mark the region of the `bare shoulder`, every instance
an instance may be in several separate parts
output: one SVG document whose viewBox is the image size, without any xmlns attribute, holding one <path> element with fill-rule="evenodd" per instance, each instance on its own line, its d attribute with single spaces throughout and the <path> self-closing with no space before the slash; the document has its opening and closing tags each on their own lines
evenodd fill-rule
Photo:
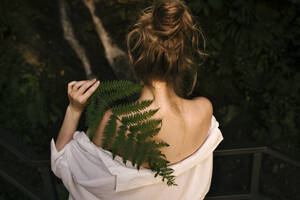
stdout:
<svg viewBox="0 0 300 200">
<path fill-rule="evenodd" d="M 213 113 L 213 106 L 211 102 L 208 98 L 204 97 L 197 97 L 193 99 L 194 105 L 194 106 L 198 108 L 198 109 L 202 114 L 207 115 L 210 119 Z"/>
<path fill-rule="evenodd" d="M 198 97 L 193 99 L 194 117 L 195 120 L 193 124 L 194 130 L 196 130 L 195 135 L 196 136 L 192 139 L 196 142 L 197 145 L 195 146 L 199 147 L 199 144 L 202 144 L 207 136 L 209 128 L 211 124 L 211 121 L 213 113 L 213 107 L 211 102 L 208 98 L 204 97 Z"/>
<path fill-rule="evenodd" d="M 195 129 L 198 129 L 199 128 L 198 132 L 202 132 L 206 133 L 211 123 L 211 121 L 213 113 L 213 106 L 211 102 L 208 98 L 204 97 L 197 97 L 193 99 L 192 100 L 190 107 L 191 105 L 191 111 L 192 115 L 190 119 L 195 127 Z"/>
</svg>

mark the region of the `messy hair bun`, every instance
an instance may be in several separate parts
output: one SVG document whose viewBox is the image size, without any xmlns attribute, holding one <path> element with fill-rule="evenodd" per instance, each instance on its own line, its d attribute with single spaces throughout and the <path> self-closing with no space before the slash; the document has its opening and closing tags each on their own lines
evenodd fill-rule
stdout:
<svg viewBox="0 0 300 200">
<path fill-rule="evenodd" d="M 193 91 L 196 81 L 197 67 L 194 61 L 197 56 L 206 55 L 199 48 L 199 37 L 202 36 L 204 46 L 204 38 L 202 33 L 199 28 L 197 28 L 187 7 L 181 0 L 158 0 L 154 5 L 144 10 L 137 23 L 133 26 L 133 30 L 127 35 L 127 44 L 129 56 L 131 61 L 131 65 L 138 79 L 147 85 L 151 85 L 151 80 L 162 80 L 167 82 L 179 96 L 184 96 L 184 79 L 192 77 L 193 82 L 191 89 L 188 93 Z"/>
</svg>

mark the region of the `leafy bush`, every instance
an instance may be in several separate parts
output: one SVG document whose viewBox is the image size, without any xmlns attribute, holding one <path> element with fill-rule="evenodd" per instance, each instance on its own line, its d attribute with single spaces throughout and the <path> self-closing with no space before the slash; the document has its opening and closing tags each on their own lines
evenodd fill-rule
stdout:
<svg viewBox="0 0 300 200">
<path fill-rule="evenodd" d="M 55 85 L 49 85 L 52 81 L 50 70 L 41 69 L 42 65 L 38 66 L 31 65 L 24 61 L 23 56 L 19 53 L 17 49 L 9 47 L 5 45 L 0 46 L 0 66 L 1 70 L 0 89 L 1 90 L 0 97 L 1 101 L 0 106 L 1 115 L 0 116 L 1 126 L 3 126 L 11 132 L 19 136 L 27 143 L 37 148 L 36 150 L 44 151 L 42 146 L 49 142 L 53 129 L 63 116 L 60 103 L 58 102 L 64 99 L 53 98 L 55 95 Z"/>
<path fill-rule="evenodd" d="M 298 151 L 300 142 L 299 130 L 300 90 L 299 60 L 300 50 L 300 32 L 299 1 L 295 0 L 280 1 L 254 0 L 250 1 L 238 0 L 227 1 L 223 0 L 192 0 L 187 1 L 191 10 L 202 27 L 207 39 L 207 51 L 209 55 L 203 65 L 199 66 L 198 81 L 194 96 L 201 95 L 209 97 L 214 105 L 214 112 L 220 122 L 221 128 L 225 137 L 223 145 L 230 146 L 237 144 L 242 146 L 252 142 L 256 143 L 268 144 L 290 154 L 299 159 Z M 59 69 L 63 67 L 69 80 L 82 78 L 81 73 L 81 65 L 72 51 L 64 42 L 60 28 L 58 9 L 52 1 L 32 1 L 2 0 L 0 4 L 0 113 L 0 124 L 24 139 L 28 144 L 38 144 L 33 146 L 42 152 L 48 150 L 50 137 L 57 134 L 67 101 L 65 93 L 66 78 L 60 78 Z M 99 1 L 97 8 L 97 13 L 103 21 L 105 27 L 119 45 L 124 46 L 124 40 L 128 24 L 133 24 L 141 8 L 147 7 L 152 1 L 140 0 L 128 1 L 124 0 L 114 1 Z M 73 17 L 76 19 L 76 24 L 84 23 L 76 31 L 76 35 L 83 36 L 80 41 L 84 44 L 87 39 L 92 42 L 88 42 L 87 54 L 100 61 L 99 56 L 104 57 L 88 13 L 80 0 L 69 1 Z M 41 52 L 38 63 L 28 62 L 24 55 L 25 50 Z M 95 74 L 105 75 L 107 69 L 102 62 L 93 62 Z"/>
<path fill-rule="evenodd" d="M 300 137 L 297 133 L 299 129 L 299 119 L 300 100 L 298 95 L 300 87 L 300 75 L 297 69 L 299 64 L 300 46 L 300 29 L 299 4 L 294 1 L 287 1 L 278 3 L 269 1 L 243 1 L 239 0 L 227 1 L 218 0 L 208 1 L 190 1 L 190 7 L 199 20 L 207 37 L 207 51 L 210 56 L 200 70 L 199 81 L 199 87 L 202 92 L 213 99 L 216 103 L 215 113 L 220 117 L 222 126 L 232 133 L 232 138 L 236 138 L 235 142 L 240 141 L 236 133 L 241 132 L 248 140 L 273 145 L 279 148 L 283 142 L 294 149 L 299 148 Z M 293 149 L 284 149 L 285 152 Z"/>
</svg>

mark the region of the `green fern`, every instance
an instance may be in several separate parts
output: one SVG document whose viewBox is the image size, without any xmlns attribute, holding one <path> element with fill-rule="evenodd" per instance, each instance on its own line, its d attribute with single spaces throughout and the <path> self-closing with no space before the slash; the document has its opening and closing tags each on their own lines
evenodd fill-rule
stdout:
<svg viewBox="0 0 300 200">
<path fill-rule="evenodd" d="M 151 110 L 143 112 L 138 112 L 128 116 L 124 116 L 121 120 L 121 121 L 123 124 L 127 124 L 131 125 L 134 124 L 141 123 L 147 119 L 153 116 L 158 110 L 159 109 L 154 109 L 156 110 Z"/>
<path fill-rule="evenodd" d="M 112 116 L 111 114 L 110 119 L 105 128 L 103 134 L 105 138 L 107 138 L 103 143 L 103 145 L 102 143 L 104 149 L 107 149 L 110 145 L 111 147 L 111 143 L 112 139 L 115 135 L 117 123 L 116 122 L 117 119 L 116 118 L 113 114 Z"/>
<path fill-rule="evenodd" d="M 147 109 L 153 101 L 149 100 L 138 102 L 133 102 L 115 105 L 116 102 L 137 93 L 141 90 L 141 86 L 126 80 L 121 80 L 119 81 L 112 81 L 102 82 L 98 88 L 88 101 L 86 115 L 86 121 L 89 128 L 89 136 L 92 140 L 94 136 L 98 126 L 107 110 L 110 109 L 112 113 L 104 129 L 103 136 L 102 147 L 112 152 L 113 158 L 114 159 L 116 155 L 120 155 L 123 159 L 125 166 L 128 160 L 131 160 L 132 165 L 139 169 L 143 163 L 147 163 L 151 170 L 155 172 L 155 176 L 161 176 L 163 181 L 167 180 L 167 185 L 169 186 L 176 185 L 175 178 L 172 174 L 174 170 L 167 167 L 168 161 L 166 160 L 166 156 L 158 149 L 169 146 L 168 144 L 162 141 L 156 141 L 152 138 L 159 133 L 162 121 L 161 119 L 151 119 L 158 109 Z M 117 121 L 121 124 L 117 130 Z"/>
</svg>

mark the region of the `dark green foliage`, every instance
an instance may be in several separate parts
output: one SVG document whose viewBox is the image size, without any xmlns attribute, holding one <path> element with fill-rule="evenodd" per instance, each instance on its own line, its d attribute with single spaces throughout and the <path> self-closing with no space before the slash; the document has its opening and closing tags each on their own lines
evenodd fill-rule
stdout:
<svg viewBox="0 0 300 200">
<path fill-rule="evenodd" d="M 250 146 L 251 142 L 267 144 L 299 159 L 300 97 L 299 53 L 300 47 L 300 21 L 299 16 L 300 8 L 298 0 L 274 1 L 261 0 L 255 1 L 234 0 L 230 1 L 220 0 L 192 0 L 186 1 L 202 27 L 207 39 L 207 53 L 210 55 L 199 69 L 198 80 L 194 95 L 209 97 L 214 104 L 214 112 L 219 122 L 225 138 L 222 144 L 229 148 L 233 144 Z M 67 82 L 74 80 L 81 80 L 85 78 L 81 63 L 63 37 L 57 4 L 52 1 L 34 1 L 0 0 L 0 66 L 1 74 L 0 83 L 1 89 L 0 96 L 1 125 L 37 150 L 45 152 L 49 149 L 49 140 L 56 135 L 61 124 L 67 103 L 66 88 Z M 125 49 L 124 35 L 128 32 L 128 24 L 135 23 L 141 9 L 147 7 L 152 1 L 141 0 L 125 1 L 99 1 L 96 11 L 110 35 L 118 45 Z M 114 79 L 104 58 L 104 53 L 94 29 L 94 25 L 86 8 L 81 0 L 69 1 L 77 37 L 86 49 L 91 63 L 93 72 L 101 79 Z M 299 184 L 298 177 L 290 173 L 289 177 L 283 181 L 264 180 L 270 182 L 269 188 L 272 194 L 277 194 L 277 199 L 292 199 L 299 195 L 298 187 L 290 187 Z M 38 65 L 32 65 L 24 59 L 27 53 L 38 52 Z M 287 170 L 282 168 L 283 173 L 275 174 L 270 171 L 275 166 L 270 166 L 263 174 L 273 177 L 285 177 Z M 13 191 L 4 194 L 4 199 L 18 199 Z M 4 192 L 8 184 L 1 184 Z M 229 169 L 234 169 L 231 163 L 227 163 Z M 23 194 L 19 199 L 24 199 Z M 32 176 L 31 172 L 28 177 Z"/>
<path fill-rule="evenodd" d="M 158 119 L 154 119 L 150 121 L 149 120 L 145 121 L 144 122 L 133 125 L 130 126 L 130 131 L 146 131 L 150 129 L 153 129 L 162 123 L 162 121 Z"/>
<path fill-rule="evenodd" d="M 265 0 L 253 1 L 234 0 L 230 1 L 222 0 L 209 1 L 199 0 L 193 0 L 189 2 L 191 10 L 197 17 L 206 34 L 207 44 L 207 52 L 209 56 L 206 61 L 199 69 L 198 86 L 200 90 L 199 94 L 210 98 L 213 102 L 215 115 L 219 121 L 225 139 L 221 144 L 227 147 L 232 147 L 232 145 L 246 146 L 267 145 L 286 153 L 299 161 L 300 137 L 299 133 L 300 123 L 300 75 L 299 71 L 300 39 L 300 2 L 291 0 L 284 1 L 269 1 Z M 282 176 L 287 182 L 273 181 L 265 179 L 265 188 L 277 196 L 271 199 L 292 199 L 299 194 L 299 190 L 294 189 L 293 185 L 299 185 L 299 179 L 293 176 L 286 177 L 287 168 L 283 168 Z M 266 169 L 263 174 L 268 174 L 269 177 L 277 177 L 280 173 L 273 173 L 271 169 L 276 167 L 275 165 Z"/>
<path fill-rule="evenodd" d="M 63 104 L 65 97 L 61 97 L 57 98 L 58 94 L 66 94 L 64 88 L 57 87 L 55 84 L 59 84 L 63 85 L 63 81 L 57 79 L 56 73 L 49 67 L 50 63 L 46 64 L 41 61 L 36 65 L 32 65 L 24 60 L 24 55 L 22 55 L 18 49 L 10 46 L 6 43 L 2 43 L 0 46 L 0 68 L 1 72 L 0 85 L 0 125 L 18 137 L 27 145 L 32 146 L 35 151 L 44 152 L 51 138 L 56 134 L 63 116 L 63 112 L 65 105 Z"/>
<path fill-rule="evenodd" d="M 103 134 L 105 138 L 110 138 L 105 140 L 103 142 L 103 148 L 106 149 L 110 146 L 111 146 L 111 140 L 115 135 L 117 125 L 116 121 L 117 119 L 113 114 L 112 116 L 111 114 L 110 119 L 107 124 L 104 130 Z"/>
<path fill-rule="evenodd" d="M 300 109 L 299 91 L 300 87 L 299 65 L 300 45 L 300 20 L 299 13 L 300 7 L 299 2 L 289 0 L 284 2 L 280 1 L 247 1 L 235 0 L 231 1 L 219 0 L 210 1 L 194 0 L 189 3 L 192 10 L 199 20 L 206 34 L 208 59 L 200 69 L 199 78 L 199 84 L 202 94 L 214 100 L 215 112 L 219 117 L 222 125 L 233 140 L 229 143 L 236 143 L 245 140 L 246 144 L 251 140 L 255 142 L 271 145 L 288 153 L 298 155 L 295 150 L 299 148 L 300 138 L 298 133 L 300 121 L 299 113 Z"/>
<path fill-rule="evenodd" d="M 116 155 L 120 155 L 125 144 L 126 140 L 126 133 L 127 129 L 126 125 L 121 125 L 119 128 L 118 133 L 117 131 L 117 136 L 114 138 L 115 140 L 112 145 L 112 146 L 111 150 L 113 155 L 113 159 L 114 159 Z M 110 140 L 113 138 L 104 138 L 103 141 L 104 144 L 105 142 L 105 140 Z"/>
<path fill-rule="evenodd" d="M 153 116 L 158 110 L 159 109 L 154 109 L 156 110 L 151 110 L 143 112 L 139 112 L 132 115 L 126 116 L 123 117 L 121 121 L 122 121 L 122 123 L 131 125 L 134 124 L 145 121 L 147 119 Z"/>
<path fill-rule="evenodd" d="M 150 105 L 151 105 L 152 101 L 148 100 L 149 101 L 135 102 L 129 103 L 124 105 L 122 104 L 118 105 L 113 108 L 112 107 L 112 112 L 116 114 L 117 115 L 124 114 L 128 114 L 134 112 L 140 111 L 144 109 Z"/>
<path fill-rule="evenodd" d="M 110 81 L 101 83 L 101 86 L 97 89 L 89 100 L 87 105 L 86 120 L 87 125 L 90 129 L 89 133 L 91 137 L 93 137 L 97 128 L 98 125 L 103 117 L 103 116 L 105 112 L 112 104 L 118 100 L 125 99 L 123 98 L 129 97 L 135 93 L 137 93 L 141 88 L 142 87 L 129 81 L 120 80 L 118 81 Z M 122 109 L 120 105 L 119 108 L 114 108 L 115 110 Z M 119 112 L 121 111 L 116 111 Z"/>
<path fill-rule="evenodd" d="M 131 160 L 132 165 L 139 169 L 143 163 L 147 163 L 151 170 L 155 172 L 155 176 L 161 175 L 163 182 L 166 178 L 168 186 L 175 185 L 175 177 L 171 175 L 173 171 L 173 169 L 167 167 L 168 162 L 164 154 L 161 153 L 160 148 L 169 146 L 168 144 L 162 141 L 156 141 L 152 138 L 159 133 L 162 121 L 161 119 L 150 119 L 159 109 L 153 109 L 145 110 L 151 105 L 152 100 L 114 105 L 115 101 L 120 100 L 136 93 L 141 89 L 141 86 L 135 84 L 129 81 L 123 81 L 102 82 L 92 97 L 88 101 L 86 116 L 87 124 L 90 129 L 89 136 L 93 138 L 96 130 L 103 117 L 105 112 L 110 109 L 112 113 L 104 129 L 103 136 L 102 147 L 112 152 L 113 160 L 118 155 L 122 157 L 126 166 L 127 160 Z M 121 124 L 117 129 L 117 121 Z"/>
</svg>

